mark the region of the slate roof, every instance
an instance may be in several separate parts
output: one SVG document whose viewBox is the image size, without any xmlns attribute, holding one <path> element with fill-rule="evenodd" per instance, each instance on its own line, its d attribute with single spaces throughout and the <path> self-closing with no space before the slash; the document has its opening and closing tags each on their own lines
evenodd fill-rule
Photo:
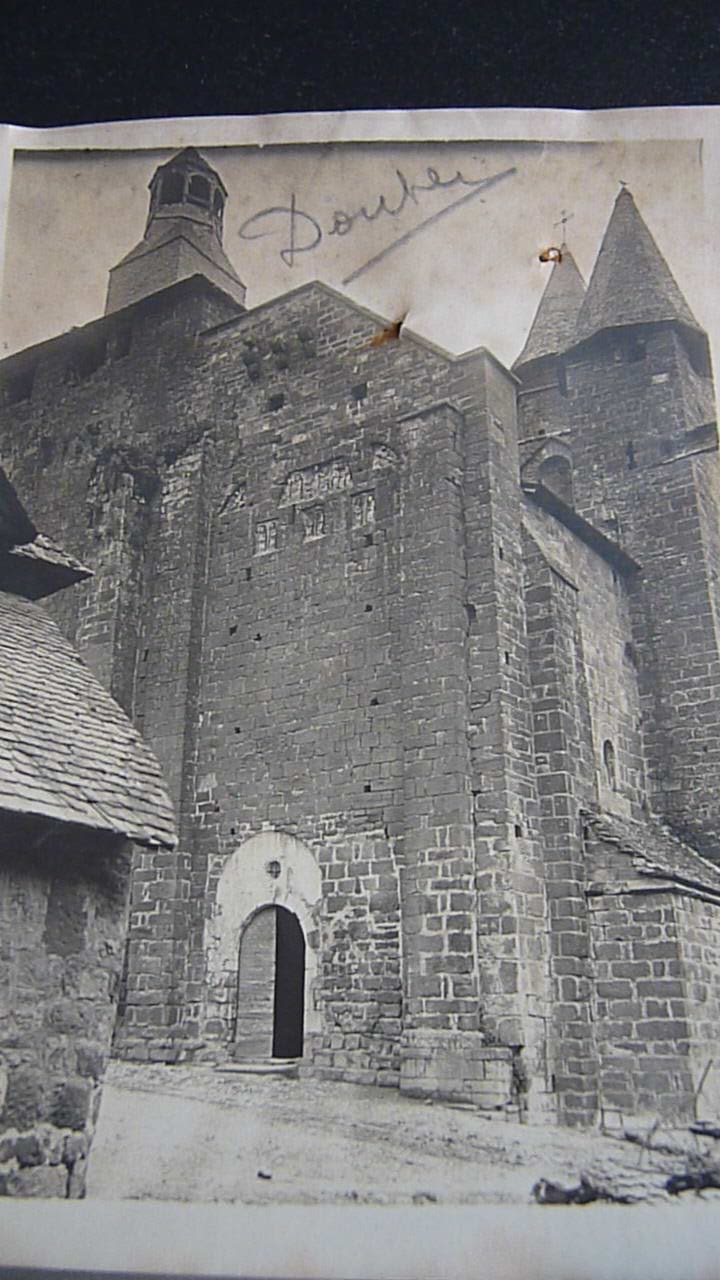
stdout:
<svg viewBox="0 0 720 1280">
<path fill-rule="evenodd" d="M 51 595 L 60 590 L 92 576 L 92 572 L 74 557 L 63 551 L 50 538 L 37 533 L 33 540 L 6 548 L 0 546 L 0 591 L 7 591 L 34 600 Z M 0 468 L 0 478 L 4 474 Z"/>
<path fill-rule="evenodd" d="M 618 196 L 601 246 L 578 319 L 575 341 L 580 342 L 607 328 L 631 324 L 674 321 L 702 332 L 654 239 L 638 211 L 631 193 L 624 188 Z"/>
<path fill-rule="evenodd" d="M 216 266 L 236 284 L 244 288 L 243 284 L 214 232 L 211 228 L 196 224 L 178 213 L 176 216 L 154 223 L 150 234 L 136 245 L 113 267 L 112 271 L 152 252 L 177 239 L 184 239 L 190 246 Z"/>
<path fill-rule="evenodd" d="M 585 295 L 585 283 L 570 251 L 564 244 L 561 250 L 562 258 L 554 264 L 534 318 L 523 350 L 513 365 L 514 369 L 542 357 L 554 355 L 565 350 L 572 345 L 578 318 Z"/>
<path fill-rule="evenodd" d="M 628 855 L 632 862 L 633 869 L 641 875 L 666 881 L 670 879 L 696 886 L 702 886 L 720 893 L 720 869 L 674 835 L 664 826 L 652 819 L 642 822 L 613 815 L 584 813 L 582 817 L 598 838 L 616 845 L 621 852 Z"/>
<path fill-rule="evenodd" d="M 157 762 L 114 700 L 106 693 L 49 616 L 35 603 L 0 591 L 0 809 L 48 818 L 120 834 L 138 843 L 173 847 L 176 843 L 172 807 L 163 786 Z"/>
</svg>

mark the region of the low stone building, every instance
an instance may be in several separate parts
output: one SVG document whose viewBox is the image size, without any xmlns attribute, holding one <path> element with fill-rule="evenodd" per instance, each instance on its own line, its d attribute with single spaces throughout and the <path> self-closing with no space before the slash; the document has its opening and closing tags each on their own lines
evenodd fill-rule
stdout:
<svg viewBox="0 0 720 1280">
<path fill-rule="evenodd" d="M 36 531 L 4 474 L 0 476 L 0 1195 L 77 1197 L 83 1195 L 86 1161 L 100 1101 L 102 1080 L 111 1044 L 127 929 L 133 845 L 170 852 L 175 844 L 173 815 L 154 759 L 128 721 L 37 601 L 90 576 L 85 568 Z"/>
<path fill-rule="evenodd" d="M 129 1057 L 173 1061 L 180 1056 L 301 1058 L 303 1071 L 590 1124 L 603 1111 L 652 1110 L 682 1118 L 720 1107 L 720 788 L 720 475 L 709 345 L 628 190 L 619 193 L 587 289 L 566 245 L 512 370 L 483 348 L 455 356 L 403 329 L 399 341 L 373 342 L 386 323 L 318 281 L 246 310 L 244 288 L 222 249 L 225 187 L 195 150 L 187 148 L 152 176 L 146 232 L 112 272 L 106 315 L 3 361 L 3 438 L 7 465 L 44 527 L 96 570 L 94 578 L 59 600 L 54 616 L 157 753 L 180 819 L 177 852 L 149 845 L 138 854 L 116 1049 Z"/>
</svg>

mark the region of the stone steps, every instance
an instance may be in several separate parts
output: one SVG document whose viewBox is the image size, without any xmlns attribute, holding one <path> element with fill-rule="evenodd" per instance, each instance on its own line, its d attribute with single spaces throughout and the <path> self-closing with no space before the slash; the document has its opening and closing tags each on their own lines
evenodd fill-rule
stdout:
<svg viewBox="0 0 720 1280">
<path fill-rule="evenodd" d="M 215 1070 L 225 1074 L 250 1075 L 275 1075 L 296 1078 L 301 1059 L 273 1059 L 249 1060 L 237 1060 L 216 1065 Z"/>
</svg>

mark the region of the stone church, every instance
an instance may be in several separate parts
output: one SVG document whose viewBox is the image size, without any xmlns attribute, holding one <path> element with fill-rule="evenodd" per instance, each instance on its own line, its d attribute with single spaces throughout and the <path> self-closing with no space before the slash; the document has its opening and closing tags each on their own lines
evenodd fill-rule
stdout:
<svg viewBox="0 0 720 1280">
<path fill-rule="evenodd" d="M 383 322 L 322 283 L 310 283 L 253 309 L 221 243 L 227 190 L 198 152 L 186 148 L 153 174 L 144 236 L 111 272 L 105 316 L 3 361 L 2 462 L 41 527 L 95 572 L 52 604 L 56 620 L 159 757 L 180 825 L 178 849 L 138 848 L 115 1052 L 152 1061 L 298 1060 L 301 1072 L 579 1124 L 644 1111 L 684 1119 L 720 1109 L 720 493 L 710 348 L 629 190 L 620 190 L 587 288 L 566 245 L 550 276 L 524 348 L 511 370 L 483 348 L 456 357 L 403 329 L 399 340 L 372 345 Z"/>
</svg>

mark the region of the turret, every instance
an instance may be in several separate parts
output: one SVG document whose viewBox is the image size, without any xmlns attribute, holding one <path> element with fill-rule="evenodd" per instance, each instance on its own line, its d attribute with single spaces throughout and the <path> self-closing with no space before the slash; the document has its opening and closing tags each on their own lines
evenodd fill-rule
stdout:
<svg viewBox="0 0 720 1280">
<path fill-rule="evenodd" d="M 716 773 L 720 756 L 720 656 L 718 576 L 720 557 L 717 498 L 720 488 L 713 393 L 707 337 L 696 320 L 628 189 L 618 195 L 577 320 L 576 331 L 564 354 L 566 441 L 572 461 L 574 503 L 580 514 L 618 543 L 641 566 L 632 589 L 634 648 L 639 669 L 650 805 L 681 835 L 707 855 L 720 861 L 720 806 Z"/>
<path fill-rule="evenodd" d="M 558 357 L 572 344 L 579 316 L 585 297 L 585 284 L 569 248 L 564 243 L 560 251 L 560 257 L 553 265 L 550 276 L 539 304 L 524 346 L 513 367 L 515 374 L 521 378 L 537 360 L 550 360 Z"/>
<path fill-rule="evenodd" d="M 219 175 L 193 147 L 187 147 L 156 170 L 149 184 L 150 196 L 148 216 L 143 240 L 111 270 L 106 307 L 106 315 L 193 275 L 204 276 L 243 308 L 246 291 L 224 251 L 222 242 L 224 213 L 227 191 Z"/>
<path fill-rule="evenodd" d="M 512 369 L 522 385 L 518 393 L 518 420 L 523 476 L 528 468 L 534 479 L 542 479 L 566 501 L 572 503 L 572 464 L 568 448 L 567 393 L 564 352 L 572 343 L 585 295 L 585 284 L 569 248 L 563 243 L 560 259 L 554 264 L 522 351 Z"/>
<path fill-rule="evenodd" d="M 672 326 L 683 338 L 692 355 L 699 372 L 709 373 L 708 339 L 693 315 L 659 248 L 640 214 L 630 191 L 623 186 L 617 198 L 577 321 L 574 344 L 590 340 L 602 333 L 648 325 Z"/>
</svg>

